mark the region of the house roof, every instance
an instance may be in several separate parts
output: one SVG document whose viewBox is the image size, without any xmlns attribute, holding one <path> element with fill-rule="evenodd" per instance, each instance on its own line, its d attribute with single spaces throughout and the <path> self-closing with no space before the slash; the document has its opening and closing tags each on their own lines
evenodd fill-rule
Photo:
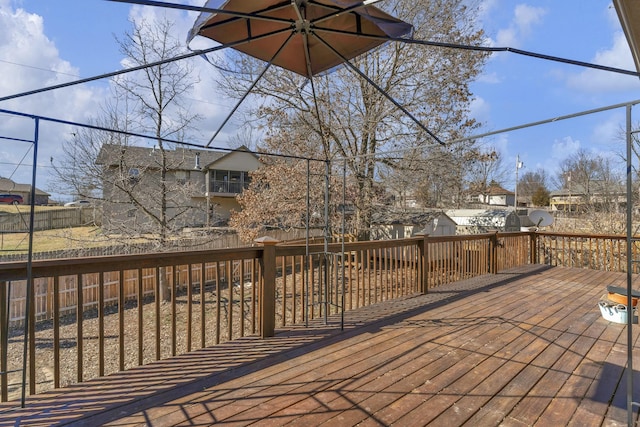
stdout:
<svg viewBox="0 0 640 427">
<path fill-rule="evenodd" d="M 5 193 L 29 193 L 31 190 L 31 184 L 20 184 L 15 182 L 10 179 L 6 178 L 0 178 L 0 192 Z M 50 194 L 41 190 L 36 187 L 35 191 L 36 195 L 43 196 L 50 196 Z"/>
<path fill-rule="evenodd" d="M 250 154 L 254 156 L 256 159 L 260 157 L 255 154 L 255 153 L 249 151 L 249 150 L 246 146 L 242 145 L 242 146 L 232 151 L 224 153 L 219 157 L 214 160 L 210 163 L 205 163 L 206 169 L 210 169 L 214 164 L 220 161 L 229 156 L 233 155 L 238 152 L 245 152 Z"/>
<path fill-rule="evenodd" d="M 97 164 L 109 166 L 119 166 L 121 159 L 126 161 L 127 166 L 131 167 L 146 168 L 153 169 L 158 168 L 158 156 L 154 155 L 159 149 L 146 147 L 132 146 L 124 146 L 116 144 L 104 144 L 101 148 L 96 161 Z M 174 150 L 165 150 L 169 170 L 192 170 L 196 168 L 196 155 L 199 155 L 198 163 L 202 169 L 209 169 L 217 162 L 239 151 L 250 152 L 246 146 L 242 146 L 237 149 L 228 152 L 224 151 L 202 150 L 187 148 L 178 148 Z M 259 157 L 251 152 L 257 159 Z"/>
<path fill-rule="evenodd" d="M 636 0 L 612 0 L 623 30 L 631 50 L 632 55 L 636 66 L 636 70 L 640 72 L 640 3 Z"/>
<path fill-rule="evenodd" d="M 158 157 L 156 154 L 159 149 L 146 147 L 132 146 L 124 146 L 116 144 L 104 144 L 99 153 L 95 163 L 108 166 L 118 166 L 123 159 L 126 163 L 129 167 L 149 168 L 158 168 Z M 174 150 L 165 150 L 169 169 L 176 170 L 191 170 L 195 168 L 196 164 L 196 155 L 199 154 L 199 165 L 208 165 L 228 154 L 222 151 L 202 150 L 187 148 L 178 148 Z"/>
<path fill-rule="evenodd" d="M 585 195 L 588 193 L 595 195 L 601 194 L 605 195 L 622 194 L 626 194 L 626 188 L 622 185 L 614 183 L 597 180 L 589 182 L 589 192 L 586 189 L 582 184 L 573 183 L 571 188 L 565 188 L 550 192 L 550 197 L 577 196 Z"/>
<path fill-rule="evenodd" d="M 486 192 L 487 195 L 514 195 L 514 192 L 512 192 L 503 188 L 499 185 L 491 185 L 487 187 Z"/>
</svg>

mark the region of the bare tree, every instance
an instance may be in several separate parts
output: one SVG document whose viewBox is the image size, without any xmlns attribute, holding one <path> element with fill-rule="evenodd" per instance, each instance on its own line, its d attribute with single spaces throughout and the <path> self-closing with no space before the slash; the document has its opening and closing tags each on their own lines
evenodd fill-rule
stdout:
<svg viewBox="0 0 640 427">
<path fill-rule="evenodd" d="M 147 188 L 140 192 L 133 191 L 131 186 L 114 184 L 118 190 L 127 194 L 129 201 L 145 212 L 145 216 L 154 226 L 161 245 L 165 244 L 168 236 L 172 231 L 172 222 L 168 216 L 168 209 L 172 192 L 166 174 L 177 166 L 170 161 L 167 151 L 172 148 L 164 139 L 181 140 L 193 124 L 199 117 L 190 113 L 184 102 L 184 97 L 197 81 L 188 62 L 169 62 L 164 64 L 143 68 L 142 76 L 126 74 L 115 78 L 117 96 L 123 96 L 132 103 L 133 121 L 138 125 L 139 130 L 153 134 L 156 138 L 156 147 L 158 154 L 155 164 L 145 171 L 155 175 L 153 182 L 157 183 L 157 193 Z M 118 40 L 121 52 L 132 66 L 143 65 L 175 57 L 184 52 L 183 44 L 172 36 L 172 22 L 165 20 L 151 23 L 143 22 L 139 23 L 133 22 L 133 31 L 126 34 L 122 40 Z M 118 181 L 131 184 L 144 178 L 139 176 L 132 180 L 128 171 L 122 171 L 127 177 Z M 142 194 L 151 198 L 139 199 Z M 148 206 L 150 200 L 154 206 Z"/>
<path fill-rule="evenodd" d="M 376 196 L 379 165 L 392 163 L 396 160 L 385 158 L 385 151 L 422 147 L 431 147 L 421 161 L 437 157 L 437 165 L 441 167 L 443 157 L 451 157 L 452 163 L 441 172 L 447 172 L 449 187 L 456 187 L 456 194 L 461 192 L 464 171 L 457 167 L 455 156 L 462 156 L 463 149 L 452 154 L 449 150 L 464 146 L 442 148 L 426 133 L 373 86 L 347 67 L 341 67 L 330 73 L 315 77 L 311 83 L 292 73 L 282 70 L 267 72 L 254 88 L 254 94 L 266 100 L 252 110 L 267 131 L 262 146 L 265 150 L 329 160 L 346 159 L 349 179 L 353 181 L 354 195 L 351 201 L 354 208 L 354 225 L 359 238 L 367 238 Z M 351 62 L 443 141 L 454 140 L 466 135 L 479 125 L 468 115 L 472 96 L 468 84 L 478 75 L 486 57 L 483 53 L 448 48 L 420 46 L 392 42 Z M 414 2 L 391 1 L 382 5 L 395 15 L 414 23 L 416 39 L 457 42 L 470 45 L 482 43 L 482 32 L 474 28 L 472 20 L 475 11 L 464 6 L 469 3 L 461 0 L 422 0 Z M 242 96 L 265 65 L 244 56 L 229 55 L 221 68 L 226 79 L 222 85 L 234 96 Z M 440 189 L 433 192 L 441 197 Z"/>
<path fill-rule="evenodd" d="M 518 184 L 518 192 L 522 197 L 531 199 L 532 204 L 536 206 L 548 206 L 550 195 L 547 182 L 548 180 L 545 169 L 539 168 L 537 170 L 525 172 L 520 178 Z"/>
<path fill-rule="evenodd" d="M 556 179 L 562 188 L 580 200 L 579 209 L 587 213 L 592 213 L 596 218 L 603 212 L 616 212 L 620 210 L 620 206 L 627 201 L 621 199 L 625 194 L 622 184 L 622 178 L 613 166 L 610 159 L 604 158 L 584 150 L 580 150 L 561 164 L 560 171 Z"/>
<path fill-rule="evenodd" d="M 494 147 L 489 147 L 484 149 L 472 148 L 466 152 L 467 178 L 469 191 L 475 194 L 481 195 L 483 200 L 488 200 L 488 192 L 491 186 L 502 185 L 505 178 L 506 171 L 503 165 L 503 158 L 499 151 Z"/>
<path fill-rule="evenodd" d="M 116 236 L 144 238 L 155 245 L 156 251 L 165 249 L 176 230 L 189 223 L 186 215 L 193 215 L 194 206 L 190 204 L 191 196 L 204 185 L 204 174 L 194 174 L 193 179 L 180 179 L 169 172 L 184 168 L 185 163 L 193 164 L 195 153 L 185 148 L 168 144 L 165 140 L 181 141 L 188 135 L 199 116 L 190 112 L 183 100 L 197 80 L 190 63 L 182 61 L 146 67 L 142 71 L 118 76 L 112 82 L 113 98 L 105 103 L 100 117 L 95 122 L 101 127 L 117 130 L 121 133 L 84 128 L 77 130 L 73 137 L 64 144 L 65 157 L 57 166 L 57 180 L 79 196 L 102 200 L 103 227 Z M 142 66 L 175 57 L 184 52 L 183 44 L 173 37 L 173 23 L 165 19 L 155 22 L 132 22 L 132 31 L 117 40 L 127 66 Z M 145 143 L 127 134 L 134 132 L 155 136 L 153 150 L 143 149 L 139 146 Z M 167 289 L 163 287 L 163 299 L 169 298 Z"/>
</svg>

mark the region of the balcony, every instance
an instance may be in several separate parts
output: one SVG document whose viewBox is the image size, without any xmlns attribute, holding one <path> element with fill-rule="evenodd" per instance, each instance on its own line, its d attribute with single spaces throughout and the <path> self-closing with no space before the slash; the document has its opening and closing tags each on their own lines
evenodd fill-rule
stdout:
<svg viewBox="0 0 640 427">
<path fill-rule="evenodd" d="M 218 181 L 211 181 L 211 193 L 218 196 L 225 195 L 234 196 L 243 192 L 243 190 L 247 188 L 248 182 L 246 185 L 240 182 Z"/>
<path fill-rule="evenodd" d="M 607 284 L 626 284 L 624 238 L 617 236 L 587 236 L 539 233 L 513 233 L 441 238 L 416 238 L 391 241 L 330 245 L 328 254 L 313 245 L 307 257 L 303 246 L 273 245 L 266 239 L 264 247 L 176 255 L 160 254 L 133 259 L 115 258 L 34 262 L 34 276 L 53 283 L 50 293 L 58 295 L 48 315 L 45 302 L 33 304 L 31 319 L 42 318 L 29 345 L 29 391 L 25 409 L 8 399 L 8 375 L 4 374 L 0 423 L 39 425 L 68 421 L 91 425 L 261 424 L 286 425 L 500 425 L 596 425 L 622 423 L 626 421 L 626 326 L 603 320 L 596 305 Z M 65 277 L 74 277 L 82 290 L 76 300 L 60 296 Z M 160 302 L 157 278 L 165 271 L 173 299 Z M 0 266 L 0 281 L 18 280 L 19 263 Z M 63 301 L 72 300 L 81 316 L 61 315 Z M 86 360 L 91 345 L 98 350 L 95 362 Z M 52 341 L 43 341 L 47 324 L 54 332 Z M 142 325 L 134 335 L 124 334 L 131 325 Z M 109 304 L 109 286 L 119 290 Z M 92 305 L 94 311 L 82 307 L 79 301 Z M 105 326 L 115 318 L 115 330 Z M 50 377 L 38 375 L 46 367 Z M 100 286 L 93 290 L 93 275 Z M 75 377 L 64 379 L 70 369 Z"/>
<path fill-rule="evenodd" d="M 243 192 L 249 186 L 250 182 L 249 173 L 244 171 L 211 170 L 210 175 L 209 188 L 211 193 L 216 196 L 233 197 Z"/>
</svg>

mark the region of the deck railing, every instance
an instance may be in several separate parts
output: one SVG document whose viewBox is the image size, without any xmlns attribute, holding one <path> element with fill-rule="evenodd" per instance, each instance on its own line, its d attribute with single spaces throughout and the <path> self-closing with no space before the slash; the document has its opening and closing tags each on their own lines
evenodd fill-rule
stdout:
<svg viewBox="0 0 640 427">
<path fill-rule="evenodd" d="M 33 261 L 31 265 L 33 289 L 27 314 L 26 262 L 0 263 L 0 294 L 5 297 L 0 309 L 0 327 L 0 397 L 4 402 L 20 396 L 23 338 L 23 326 L 28 315 L 27 362 L 28 393 L 32 394 L 115 372 L 248 335 L 271 336 L 277 327 L 321 321 L 339 322 L 339 315 L 346 311 L 388 300 L 426 292 L 441 285 L 530 263 L 539 263 L 609 269 L 624 267 L 621 239 L 610 236 L 585 236 L 521 232 L 464 236 L 418 237 L 397 240 L 322 244 L 279 244 L 271 239 L 262 239 L 256 247 L 188 252 Z M 607 263 L 592 261 L 603 256 Z"/>
<path fill-rule="evenodd" d="M 540 232 L 533 235 L 533 245 L 534 251 L 533 258 L 535 263 L 557 266 L 587 268 L 597 270 L 627 272 L 627 245 L 626 236 L 616 235 L 589 235 L 570 233 L 552 233 Z M 640 264 L 636 261 L 640 261 L 640 242 L 633 241 L 631 248 L 632 274 L 640 273 Z"/>
</svg>

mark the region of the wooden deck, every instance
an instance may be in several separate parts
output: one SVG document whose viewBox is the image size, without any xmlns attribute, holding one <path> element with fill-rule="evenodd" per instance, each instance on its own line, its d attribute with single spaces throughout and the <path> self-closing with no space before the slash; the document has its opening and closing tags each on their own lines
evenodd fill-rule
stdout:
<svg viewBox="0 0 640 427">
<path fill-rule="evenodd" d="M 0 425 L 49 425 L 53 424 L 131 426 L 219 425 L 302 426 L 378 426 L 387 425 L 410 426 L 495 426 L 626 425 L 626 326 L 604 321 L 596 304 L 608 283 L 625 286 L 626 274 L 572 268 L 529 266 L 510 272 L 463 281 L 432 290 L 430 294 L 387 303 L 348 313 L 344 330 L 335 322 L 281 330 L 271 339 L 246 338 L 74 386 L 29 398 L 26 409 L 14 409 L 15 403 L 1 405 Z M 640 392 L 640 375 L 633 378 Z M 634 366 L 640 366 L 640 359 L 634 358 Z M 632 333 L 636 342 L 639 327 Z"/>
</svg>

